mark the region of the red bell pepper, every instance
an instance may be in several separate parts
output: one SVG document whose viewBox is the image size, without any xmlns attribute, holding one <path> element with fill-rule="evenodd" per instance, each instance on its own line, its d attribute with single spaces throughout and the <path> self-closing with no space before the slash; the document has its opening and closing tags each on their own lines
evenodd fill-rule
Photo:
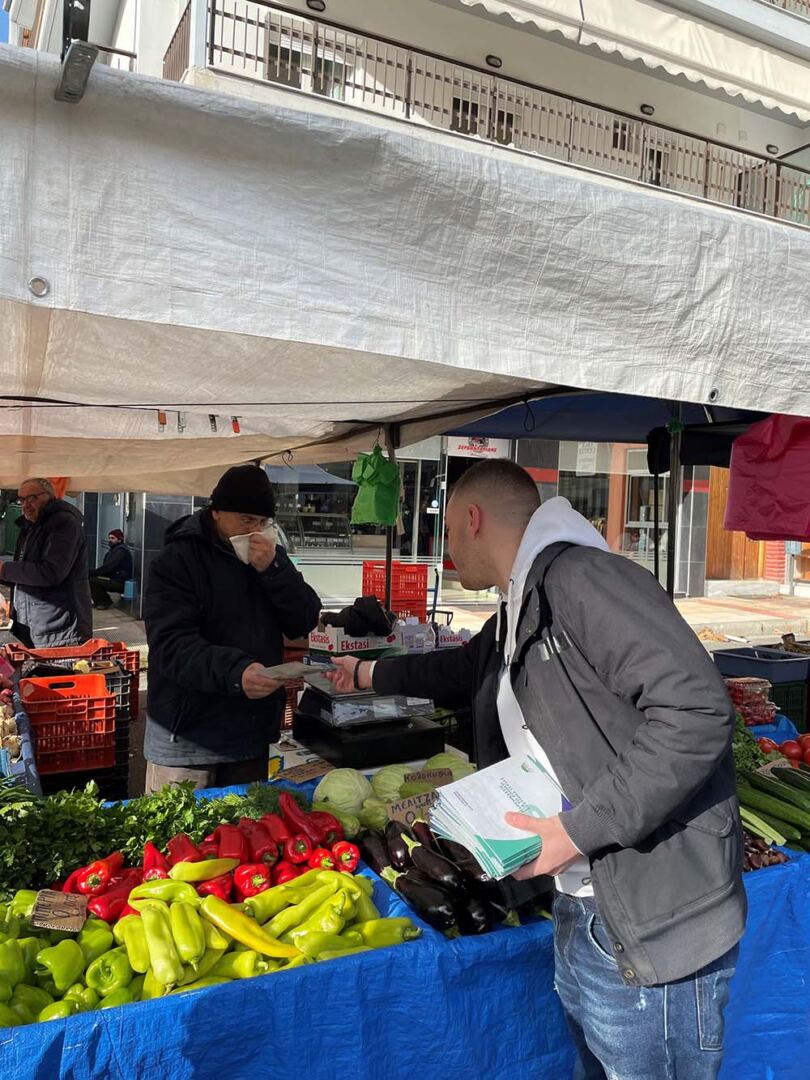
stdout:
<svg viewBox="0 0 810 1080">
<path fill-rule="evenodd" d="M 167 847 L 168 853 L 168 860 L 171 866 L 181 862 L 192 862 L 201 861 L 202 856 L 199 850 L 185 833 L 179 833 L 168 841 Z"/>
<path fill-rule="evenodd" d="M 223 824 L 217 827 L 213 834 L 218 846 L 217 854 L 219 858 L 233 858 L 238 859 L 240 864 L 247 862 L 249 858 L 249 852 L 247 842 L 237 825 Z"/>
<path fill-rule="evenodd" d="M 267 830 L 270 834 L 271 838 L 276 842 L 280 850 L 287 839 L 293 834 L 279 815 L 268 813 L 261 818 L 260 822 Z"/>
<path fill-rule="evenodd" d="M 279 807 L 285 822 L 295 835 L 303 834 L 309 840 L 313 847 L 317 847 L 321 842 L 321 835 L 320 830 L 315 824 L 311 817 L 303 811 L 289 793 L 285 792 L 279 796 Z"/>
<path fill-rule="evenodd" d="M 118 917 L 119 921 L 128 916 L 133 915 L 140 916 L 141 912 L 132 907 L 127 903 L 121 912 Z"/>
<path fill-rule="evenodd" d="M 237 867 L 234 871 L 234 883 L 240 900 L 253 896 L 268 889 L 272 884 L 270 868 L 264 863 L 248 863 Z"/>
<path fill-rule="evenodd" d="M 120 918 L 127 905 L 129 894 L 142 881 L 142 874 L 140 870 L 130 870 L 116 880 L 102 895 L 93 897 L 88 903 L 87 910 L 101 919 L 109 923 L 114 923 Z"/>
<path fill-rule="evenodd" d="M 79 868 L 71 873 L 61 887 L 61 891 L 64 893 L 70 893 L 74 894 L 78 893 L 78 882 L 79 878 L 83 873 L 85 868 Z"/>
<path fill-rule="evenodd" d="M 330 848 L 336 843 L 344 840 L 344 832 L 340 822 L 329 813 L 321 811 L 311 811 L 309 815 L 320 830 L 322 844 Z"/>
<path fill-rule="evenodd" d="M 197 847 L 204 859 L 210 859 L 218 857 L 218 850 L 219 846 L 216 840 L 213 839 L 213 836 L 209 836 L 204 839 Z"/>
<path fill-rule="evenodd" d="M 308 865 L 311 869 L 324 870 L 335 870 L 335 860 L 329 850 L 323 847 L 319 847 L 311 852 L 308 861 Z"/>
<path fill-rule="evenodd" d="M 198 894 L 202 896 L 212 895 L 226 902 L 230 902 L 234 883 L 232 873 L 227 873 L 198 884 L 197 889 Z"/>
<path fill-rule="evenodd" d="M 273 870 L 273 885 L 280 885 L 297 878 L 303 872 L 298 867 L 286 861 L 282 861 L 277 864 Z"/>
<path fill-rule="evenodd" d="M 122 852 L 115 852 L 106 858 L 97 860 L 85 867 L 79 874 L 76 881 L 76 889 L 81 894 L 95 897 L 105 892 L 110 885 L 114 876 L 123 866 L 124 859 Z"/>
<path fill-rule="evenodd" d="M 158 849 L 151 841 L 147 841 L 143 850 L 143 881 L 168 878 L 169 874 L 169 865 L 166 859 Z"/>
<path fill-rule="evenodd" d="M 252 863 L 264 863 L 271 865 L 277 861 L 279 856 L 278 845 L 273 839 L 265 826 L 259 821 L 243 817 L 239 822 L 239 828 L 247 840 L 250 853 L 250 859 Z"/>
<path fill-rule="evenodd" d="M 341 841 L 333 846 L 331 851 L 338 869 L 345 872 L 350 873 L 354 872 L 360 860 L 360 850 L 356 845 L 346 841 Z"/>
<path fill-rule="evenodd" d="M 313 847 L 307 837 L 303 835 L 290 836 L 284 843 L 283 848 L 283 859 L 292 864 L 298 864 L 306 862 L 313 851 Z"/>
</svg>

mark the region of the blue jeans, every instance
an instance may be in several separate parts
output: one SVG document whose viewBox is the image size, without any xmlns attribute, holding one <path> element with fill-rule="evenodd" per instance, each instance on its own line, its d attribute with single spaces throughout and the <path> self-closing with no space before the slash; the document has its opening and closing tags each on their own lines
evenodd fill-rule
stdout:
<svg viewBox="0 0 810 1080">
<path fill-rule="evenodd" d="M 556 987 L 579 1055 L 574 1080 L 715 1080 L 721 1064 L 724 1031 L 723 1014 L 729 995 L 729 984 L 737 959 L 738 946 L 688 978 L 652 987 L 627 986 L 612 955 L 612 945 L 593 898 L 578 899 L 559 893 L 554 901 Z"/>
</svg>

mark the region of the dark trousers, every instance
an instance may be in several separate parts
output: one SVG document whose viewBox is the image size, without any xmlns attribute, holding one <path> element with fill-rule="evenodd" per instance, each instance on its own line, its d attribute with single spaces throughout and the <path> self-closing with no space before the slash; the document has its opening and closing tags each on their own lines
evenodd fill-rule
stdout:
<svg viewBox="0 0 810 1080">
<path fill-rule="evenodd" d="M 96 576 L 89 579 L 92 601 L 94 606 L 98 608 L 110 607 L 113 601 L 110 595 L 111 592 L 122 594 L 124 591 L 124 582 L 104 576 Z"/>
</svg>

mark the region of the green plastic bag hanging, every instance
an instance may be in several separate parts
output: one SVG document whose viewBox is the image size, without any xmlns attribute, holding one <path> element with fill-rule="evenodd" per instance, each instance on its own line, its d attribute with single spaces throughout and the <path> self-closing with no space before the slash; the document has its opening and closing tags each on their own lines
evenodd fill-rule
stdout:
<svg viewBox="0 0 810 1080">
<path fill-rule="evenodd" d="M 370 454 L 361 454 L 355 462 L 352 471 L 352 478 L 359 486 L 352 510 L 351 524 L 373 524 L 391 526 L 396 524 L 399 510 L 400 484 L 400 475 L 398 465 L 384 456 L 380 446 L 376 445 Z"/>
</svg>

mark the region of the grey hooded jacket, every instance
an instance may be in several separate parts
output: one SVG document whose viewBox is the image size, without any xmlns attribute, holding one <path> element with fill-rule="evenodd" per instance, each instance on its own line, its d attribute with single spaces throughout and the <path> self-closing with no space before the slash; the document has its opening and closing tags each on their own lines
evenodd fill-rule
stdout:
<svg viewBox="0 0 810 1080">
<path fill-rule="evenodd" d="M 593 889 L 623 979 L 631 985 L 656 985 L 689 976 L 727 952 L 743 934 L 746 913 L 740 824 L 731 747 L 735 716 L 722 680 L 706 651 L 650 573 L 624 557 L 594 549 L 556 544 L 539 554 L 527 577 L 510 671 L 515 693 L 527 724 L 545 751 L 573 809 L 560 815 L 569 836 L 590 861 Z M 472 703 L 476 762 L 482 768 L 507 756 L 494 707 L 503 654 L 494 616 L 466 648 L 376 662 L 373 687 L 380 693 L 408 692 L 453 707 Z"/>
<path fill-rule="evenodd" d="M 36 647 L 57 647 L 82 643 L 92 637 L 92 608 L 88 577 L 88 558 L 83 519 L 79 511 L 67 502 L 55 498 L 46 504 L 35 524 L 23 523 L 14 560 L 3 565 L 2 580 L 12 585 L 12 614 L 15 632 L 24 645 Z"/>
</svg>

